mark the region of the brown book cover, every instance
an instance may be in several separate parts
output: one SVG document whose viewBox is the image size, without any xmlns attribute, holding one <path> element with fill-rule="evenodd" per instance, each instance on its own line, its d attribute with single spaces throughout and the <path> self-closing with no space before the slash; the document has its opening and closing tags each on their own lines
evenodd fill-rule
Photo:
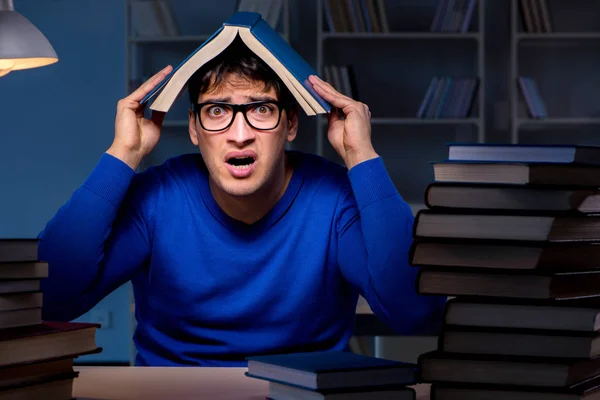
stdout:
<svg viewBox="0 0 600 400">
<path fill-rule="evenodd" d="M 553 273 L 541 274 L 509 272 L 474 272 L 452 271 L 433 268 L 423 267 L 417 272 L 416 287 L 418 294 L 456 296 L 467 296 L 532 299 L 573 299 L 600 296 L 600 271 L 573 273 Z"/>
<path fill-rule="evenodd" d="M 494 298 L 464 297 L 462 296 L 449 299 L 446 304 L 443 315 L 443 326 L 453 326 L 473 328 L 486 327 L 497 329 L 507 328 L 579 332 L 600 332 L 600 297 L 594 297 L 571 300 L 545 300 Z"/>
<path fill-rule="evenodd" d="M 452 383 L 506 385 L 553 388 L 566 388 L 587 381 L 600 375 L 600 358 L 588 359 L 555 358 L 547 357 L 504 356 L 481 354 L 462 354 L 445 352 L 434 350 L 420 355 L 417 362 L 419 366 L 419 382 L 426 383 Z"/>
<path fill-rule="evenodd" d="M 0 262 L 8 262 L 31 261 L 38 261 L 38 239 L 14 238 L 9 239 L 0 239 Z"/>
<path fill-rule="evenodd" d="M 99 324 L 71 322 L 57 322 L 45 321 L 41 324 L 21 327 L 7 328 L 0 331 L 0 365 L 11 365 L 78 355 L 95 351 L 98 349 L 95 336 Z"/>
<path fill-rule="evenodd" d="M 419 267 L 431 266 L 450 270 L 455 269 L 492 269 L 569 272 L 600 270 L 600 242 L 545 242 L 533 243 L 521 241 L 470 240 L 448 239 L 416 239 L 411 245 L 409 252 L 409 262 L 411 266 Z"/>
<path fill-rule="evenodd" d="M 461 327 L 445 325 L 438 337 L 438 350 L 453 353 L 460 353 L 515 356 L 592 359 L 600 356 L 600 337 L 597 332 L 567 331 L 559 331 L 540 329 L 525 329 L 498 327 Z"/>
<path fill-rule="evenodd" d="M 471 384 L 451 383 L 436 383 L 430 386 L 430 400 L 530 400 L 588 400 L 597 399 L 600 392 L 600 376 L 588 380 L 581 383 L 563 388 L 544 388 L 524 386 L 508 385 Z"/>
</svg>

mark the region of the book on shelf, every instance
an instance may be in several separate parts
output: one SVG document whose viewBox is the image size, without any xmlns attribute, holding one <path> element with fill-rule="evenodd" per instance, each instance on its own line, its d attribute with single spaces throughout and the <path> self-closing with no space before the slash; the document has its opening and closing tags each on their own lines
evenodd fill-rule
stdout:
<svg viewBox="0 0 600 400">
<path fill-rule="evenodd" d="M 308 79 L 310 75 L 318 75 L 316 71 L 263 19 L 260 14 L 249 12 L 237 12 L 231 17 L 214 33 L 168 74 L 140 103 L 144 104 L 153 99 L 150 109 L 157 111 L 167 112 L 184 90 L 190 77 L 205 64 L 229 47 L 235 40 L 239 40 L 267 64 L 276 73 L 292 94 L 307 115 L 313 115 L 327 113 L 331 110 L 331 105 L 320 96 L 316 92 Z"/>
<path fill-rule="evenodd" d="M 537 85 L 534 79 L 530 77 L 520 76 L 518 79 L 518 83 L 520 92 L 526 103 L 528 114 L 531 118 L 538 119 L 542 119 L 548 117 L 545 105 L 540 93 Z"/>
<path fill-rule="evenodd" d="M 474 15 L 477 6 L 478 0 L 439 0 L 433 19 L 430 29 L 433 32 L 459 32 L 464 33 L 468 31 Z"/>
<path fill-rule="evenodd" d="M 343 351 L 317 351 L 313 352 L 290 353 L 254 356 L 248 357 L 248 368 L 246 375 L 251 378 L 260 379 L 312 391 L 332 390 L 358 388 L 389 386 L 407 386 L 416 383 L 417 370 L 415 364 L 384 359 Z"/>
<path fill-rule="evenodd" d="M 553 26 L 551 18 L 549 5 L 547 0 L 518 0 L 520 12 L 524 32 L 531 33 L 548 33 L 553 31 Z"/>
<path fill-rule="evenodd" d="M 274 29 L 277 29 L 280 22 L 283 9 L 285 0 L 238 0 L 236 7 L 236 11 L 240 12 L 254 12 L 260 14 L 265 21 Z"/>
<path fill-rule="evenodd" d="M 351 65 L 336 65 L 331 64 L 323 66 L 323 75 L 325 80 L 331 84 L 339 92 L 355 100 L 359 100 L 360 98 L 358 92 L 356 77 L 353 66 Z"/>
<path fill-rule="evenodd" d="M 352 32 L 386 33 L 390 31 L 388 23 L 385 0 L 321 0 L 323 5 L 323 15 L 329 32 L 337 33 Z"/>
<path fill-rule="evenodd" d="M 457 78 L 449 76 L 434 76 L 431 80 L 426 92 L 423 100 L 417 112 L 417 118 L 465 118 L 471 115 L 474 107 L 479 83 L 479 78 Z"/>
<path fill-rule="evenodd" d="M 414 240 L 409 252 L 410 266 L 417 268 L 416 289 L 420 295 L 440 295 L 453 297 L 446 303 L 436 350 L 421 354 L 418 361 L 421 382 L 430 384 L 436 399 L 552 399 L 598 398 L 600 377 L 600 264 L 600 215 L 593 199 L 598 189 L 597 149 L 578 146 L 508 145 L 456 143 L 448 146 L 448 159 L 434 164 L 434 178 L 425 191 L 426 208 L 416 215 L 413 233 Z"/>
</svg>

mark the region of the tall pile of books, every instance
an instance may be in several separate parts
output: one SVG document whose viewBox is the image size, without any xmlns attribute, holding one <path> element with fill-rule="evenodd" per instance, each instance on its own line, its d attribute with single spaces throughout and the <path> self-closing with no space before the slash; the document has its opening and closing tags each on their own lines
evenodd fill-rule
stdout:
<svg viewBox="0 0 600 400">
<path fill-rule="evenodd" d="M 421 383 L 431 383 L 432 398 L 439 400 L 564 400 L 600 398 L 600 201 L 600 148 L 588 146 L 450 144 L 448 160 L 434 164 L 434 180 L 425 192 L 426 207 L 416 217 L 410 260 L 413 266 L 420 268 L 417 283 L 418 292 L 425 295 L 445 295 L 449 297 L 436 350 L 421 355 L 418 361 Z"/>
<path fill-rule="evenodd" d="M 37 240 L 33 239 L 0 239 L 0 398 L 4 400 L 44 399 L 53 400 L 72 400 L 72 384 L 78 373 L 73 369 L 73 361 L 77 356 L 102 351 L 96 346 L 95 335 L 98 324 L 42 321 L 43 294 L 40 290 L 41 280 L 49 276 L 48 263 L 38 260 Z"/>
<path fill-rule="evenodd" d="M 271 354 L 248 357 L 248 368 L 246 375 L 251 378 L 269 381 L 268 400 L 385 400 L 389 399 L 402 400 L 416 400 L 416 391 L 410 386 L 416 383 L 417 375 L 416 364 L 406 363 L 341 351 L 317 351 L 283 354 Z"/>
</svg>

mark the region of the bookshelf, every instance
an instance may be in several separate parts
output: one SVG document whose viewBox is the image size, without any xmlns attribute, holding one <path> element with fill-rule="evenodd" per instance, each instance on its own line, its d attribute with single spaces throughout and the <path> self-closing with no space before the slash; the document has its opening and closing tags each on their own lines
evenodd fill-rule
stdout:
<svg viewBox="0 0 600 400">
<path fill-rule="evenodd" d="M 433 29 L 433 21 L 441 5 L 458 4 L 467 7 L 471 0 L 451 2 L 444 0 L 387 0 L 382 2 L 388 29 L 380 32 L 354 29 L 335 29 L 333 7 L 352 2 L 333 0 L 316 0 L 316 70 L 327 80 L 326 66 L 333 64 L 351 65 L 355 72 L 354 78 L 359 100 L 367 104 L 372 112 L 372 138 L 375 148 L 385 159 L 394 182 L 414 210 L 422 208 L 422 195 L 425 183 L 431 180 L 430 161 L 441 158 L 447 141 L 486 141 L 485 119 L 486 74 L 485 67 L 485 0 L 474 0 L 474 8 L 465 29 Z M 455 78 L 478 78 L 478 84 L 470 112 L 465 116 L 418 117 L 418 113 L 433 76 L 451 76 Z M 341 162 L 338 155 L 331 150 L 326 136 L 327 118 L 319 114 L 316 124 L 314 146 L 316 154 Z M 402 155 L 392 153 L 393 148 L 401 149 Z M 394 74 L 394 68 L 402 69 L 402 73 Z M 380 0 L 371 0 L 377 8 Z M 385 103 L 398 103 L 397 108 Z"/>
<path fill-rule="evenodd" d="M 222 0 L 217 8 L 207 6 L 205 2 L 184 2 L 176 0 L 125 0 L 125 7 L 125 87 L 126 93 L 130 93 L 147 79 L 168 64 L 177 66 L 194 50 L 205 41 L 219 28 L 220 24 L 228 18 L 237 10 L 254 10 L 261 13 L 263 9 L 276 10 L 272 5 L 280 3 L 278 18 L 271 16 L 267 21 L 275 21 L 275 27 L 286 41 L 289 41 L 291 24 L 290 0 L 262 0 L 258 3 L 254 0 Z M 164 120 L 161 140 L 154 151 L 143 161 L 142 169 L 160 163 L 174 155 L 195 150 L 189 139 L 187 110 L 189 106 L 185 93 L 176 101 Z M 141 16 L 137 15 L 139 3 L 160 4 L 163 8 L 156 7 L 157 13 L 145 13 Z M 139 36 L 137 27 L 140 23 L 146 26 L 152 24 L 160 26 L 153 30 L 143 29 L 144 34 Z"/>
<path fill-rule="evenodd" d="M 600 16 L 600 6 L 596 0 L 575 0 L 571 2 L 556 0 L 538 0 L 537 4 L 529 0 L 511 0 L 510 11 L 510 71 L 509 75 L 510 129 L 510 141 L 514 144 L 533 140 L 546 141 L 578 140 L 573 138 L 573 134 L 584 133 L 584 141 L 589 141 L 600 126 L 600 116 L 593 107 L 587 107 L 581 104 L 585 102 L 583 86 L 596 87 L 596 81 L 584 82 L 582 76 L 594 76 L 580 69 L 581 64 L 577 58 L 586 57 L 586 51 L 592 55 L 600 49 L 600 25 L 597 21 Z M 523 75 L 530 75 L 538 82 L 540 100 L 544 103 L 548 103 L 548 114 L 541 118 L 535 118 L 528 115 L 517 79 Z M 561 75 L 559 88 L 556 88 L 556 73 Z M 559 65 L 550 60 L 561 59 Z M 589 57 L 585 60 L 585 64 L 596 64 L 589 62 Z M 527 12 L 531 19 L 527 22 Z"/>
</svg>

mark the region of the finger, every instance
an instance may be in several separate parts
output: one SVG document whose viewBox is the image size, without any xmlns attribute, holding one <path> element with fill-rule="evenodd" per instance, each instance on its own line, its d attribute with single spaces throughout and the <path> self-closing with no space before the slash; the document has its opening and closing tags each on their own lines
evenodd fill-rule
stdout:
<svg viewBox="0 0 600 400">
<path fill-rule="evenodd" d="M 127 95 L 127 99 L 135 102 L 139 102 L 159 84 L 172 70 L 172 66 L 168 65 L 145 82 L 137 89 L 128 96 Z"/>
<path fill-rule="evenodd" d="M 330 85 L 326 83 L 316 82 L 313 86 L 319 95 L 320 95 L 327 101 L 336 107 L 343 109 L 347 114 L 346 110 L 348 107 L 357 106 L 360 104 L 354 100 L 338 92 Z"/>
</svg>

